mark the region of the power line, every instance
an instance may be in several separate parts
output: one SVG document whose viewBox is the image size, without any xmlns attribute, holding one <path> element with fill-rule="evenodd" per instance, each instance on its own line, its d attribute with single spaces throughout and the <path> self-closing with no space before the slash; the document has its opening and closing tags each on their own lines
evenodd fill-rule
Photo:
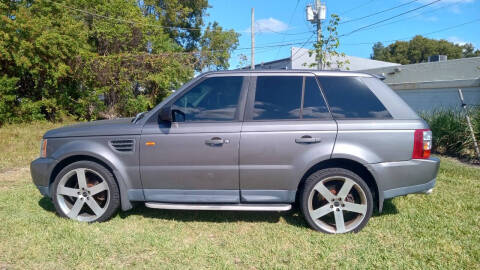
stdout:
<svg viewBox="0 0 480 270">
<path fill-rule="evenodd" d="M 105 19 L 107 19 L 123 23 L 126 23 L 130 24 L 147 26 L 165 29 L 178 30 L 198 30 L 200 31 L 204 29 L 199 28 L 174 27 L 168 26 L 164 26 L 153 24 L 137 22 L 120 18 L 116 18 L 99 14 L 89 11 L 65 5 L 65 4 L 55 2 L 51 1 L 52 3 L 57 4 L 67 9 L 72 10 L 93 16 Z M 283 33 L 279 32 L 269 29 L 269 31 L 279 34 L 286 35 L 302 35 L 300 34 L 310 33 L 310 31 L 308 31 L 297 33 Z M 282 45 L 278 47 L 287 46 L 289 45 L 287 45 Z"/>
<path fill-rule="evenodd" d="M 294 35 L 301 35 L 307 33 L 311 33 L 311 31 L 307 31 L 294 33 L 286 33 L 273 30 L 267 27 L 264 28 L 268 31 L 276 34 L 289 36 Z"/>
<path fill-rule="evenodd" d="M 297 0 L 295 7 L 292 13 L 288 22 L 288 25 L 286 26 L 290 26 L 296 11 L 300 2 L 300 0 Z M 276 53 L 276 56 L 274 57 L 278 57 L 279 51 L 280 53 L 280 48 L 279 48 Z M 284 36 L 282 39 L 282 43 L 285 39 L 285 38 Z"/>
<path fill-rule="evenodd" d="M 68 6 L 64 4 L 48 0 L 49 1 L 54 4 L 60 5 L 61 6 L 67 9 L 72 10 L 86 14 L 93 16 L 111 20 L 137 25 L 140 25 L 153 27 L 165 29 L 176 30 L 196 30 L 201 31 L 206 29 L 198 28 L 179 27 L 169 26 L 165 26 L 153 24 L 138 22 L 133 21 L 120 18 L 117 18 L 103 15 L 92 12 L 74 7 Z"/>
<path fill-rule="evenodd" d="M 307 41 L 303 42 L 294 42 L 279 44 L 271 45 L 259 46 L 255 46 L 255 48 L 259 49 L 268 48 L 272 48 L 289 46 L 302 44 L 302 47 L 310 41 L 313 36 L 313 33 L 312 35 Z M 245 47 L 241 48 L 233 49 L 232 51 L 246 50 L 250 50 L 252 48 L 250 47 Z M 203 51 L 205 52 L 221 52 L 226 50 L 210 50 L 208 51 Z M 201 53 L 202 51 L 198 51 L 196 52 L 178 52 L 181 53 Z"/>
<path fill-rule="evenodd" d="M 415 0 L 399 5 L 386 9 L 373 13 L 360 17 L 352 19 L 342 22 L 338 23 L 341 24 L 349 23 L 351 22 L 361 20 L 370 17 L 380 14 L 396 9 L 410 4 L 418 1 L 419 0 Z"/>
<path fill-rule="evenodd" d="M 350 9 L 343 12 L 339 13 L 339 15 L 344 15 L 348 13 L 350 13 L 350 12 L 363 7 L 368 5 L 373 2 L 377 0 L 371 0 L 369 1 L 368 1 L 364 3 L 354 7 Z"/>
<path fill-rule="evenodd" d="M 138 56 L 159 57 L 175 55 L 201 55 L 206 53 L 223 52 L 228 49 L 221 49 L 219 50 L 211 50 L 183 52 L 163 52 L 151 54 L 151 53 L 131 54 L 125 53 L 124 56 Z M 303 47 L 309 40 L 305 42 L 293 42 L 280 44 L 260 46 L 256 46 L 257 49 L 265 49 L 259 53 L 270 52 L 271 48 L 282 47 L 302 44 Z M 237 55 L 240 53 L 233 53 L 235 51 L 251 50 L 251 47 L 243 47 L 241 48 L 232 49 L 232 56 L 233 55 Z M 119 55 L 108 55 L 104 56 L 99 54 L 100 57 L 116 57 Z M 269 44 L 268 42 L 264 44 Z"/>
<path fill-rule="evenodd" d="M 416 35 L 420 35 L 425 36 L 437 33 L 446 31 L 460 27 L 466 25 L 479 21 L 480 21 L 480 18 L 479 18 L 459 24 L 440 29 L 434 31 L 418 34 Z M 405 40 L 413 38 L 415 36 L 408 36 L 410 37 L 406 37 L 388 40 L 370 42 L 350 43 L 343 43 L 342 45 L 348 46 L 355 45 L 369 45 L 374 44 L 378 42 L 386 43 L 390 42 L 394 42 L 400 40 Z"/>
<path fill-rule="evenodd" d="M 259 44 L 257 44 L 261 46 L 264 45 L 277 45 L 275 44 L 280 45 L 285 44 L 287 43 L 282 42 L 279 41 L 275 42 L 270 42 Z M 306 39 L 304 38 L 300 38 L 302 39 L 295 39 L 287 41 L 288 42 L 287 45 L 289 43 L 296 42 L 300 42 L 300 43 L 305 41 Z M 311 33 L 313 32 L 308 32 Z"/>
<path fill-rule="evenodd" d="M 66 8 L 72 10 L 87 14 L 93 16 L 116 21 L 123 23 L 142 25 L 154 27 L 171 29 L 194 30 L 203 30 L 200 28 L 191 28 L 177 27 L 163 26 L 154 24 L 142 23 L 124 19 L 101 15 L 93 12 L 72 7 L 59 3 L 51 1 L 52 3 L 57 4 Z M 294 45 L 303 44 L 304 39 L 296 39 L 303 42 L 290 42 L 288 43 L 276 42 L 260 44 L 263 46 L 257 46 L 257 48 L 269 48 L 289 46 Z M 195 52 L 176 52 L 166 53 L 169 54 L 175 53 L 182 54 L 193 54 L 201 52 L 197 51 Z M 246 47 L 242 48 L 233 49 L 232 51 L 241 50 L 248 50 L 252 47 Z M 301 34 L 306 33 L 310 33 L 310 31 L 299 33 L 292 33 L 291 35 Z M 224 50 L 215 50 L 209 52 L 222 51 L 226 51 Z M 285 32 L 281 34 L 286 34 Z"/>
<path fill-rule="evenodd" d="M 297 0 L 295 7 L 292 13 L 288 22 L 288 25 L 290 25 L 292 21 L 296 11 L 300 2 L 300 0 Z"/>
<path fill-rule="evenodd" d="M 426 7 L 438 2 L 442 0 L 436 0 L 421 6 L 401 13 L 391 17 L 381 20 L 371 24 L 361 27 L 349 32 L 350 33 L 340 35 L 339 37 L 351 35 L 352 34 L 358 32 L 362 30 L 381 23 L 401 16 Z"/>
<path fill-rule="evenodd" d="M 165 26 L 153 24 L 138 22 L 133 21 L 121 18 L 117 18 L 109 16 L 103 15 L 86 10 L 81 9 L 74 7 L 68 6 L 64 4 L 56 2 L 50 1 L 53 3 L 61 6 L 67 9 L 72 10 L 93 16 L 101 18 L 107 19 L 124 23 L 154 27 L 163 29 L 178 30 L 195 30 L 202 31 L 206 29 L 198 28 L 179 27 L 169 26 Z M 277 34 L 284 35 L 299 35 L 307 33 L 311 32 L 309 31 L 294 33 L 285 33 L 276 31 L 272 29 L 266 29 L 269 31 Z M 242 32 L 240 31 L 235 31 L 238 32 Z"/>
<path fill-rule="evenodd" d="M 316 33 L 312 33 L 312 34 L 307 41 L 304 42 L 300 47 L 300 48 L 304 48 L 305 45 L 310 42 L 310 41 L 315 34 Z M 294 57 L 294 56 L 301 50 L 297 50 L 291 57 L 293 63 Z M 304 53 L 297 58 L 295 59 L 297 59 L 303 56 L 306 53 Z"/>
<path fill-rule="evenodd" d="M 377 27 L 371 29 L 376 29 L 385 26 L 400 22 L 407 20 L 411 18 L 418 17 L 418 16 L 434 12 L 440 9 L 443 9 L 449 7 L 458 3 L 459 2 L 453 2 L 449 4 L 448 4 L 428 10 L 415 14 L 412 15 L 405 18 L 400 19 L 395 21 L 382 24 L 381 24 Z"/>
</svg>

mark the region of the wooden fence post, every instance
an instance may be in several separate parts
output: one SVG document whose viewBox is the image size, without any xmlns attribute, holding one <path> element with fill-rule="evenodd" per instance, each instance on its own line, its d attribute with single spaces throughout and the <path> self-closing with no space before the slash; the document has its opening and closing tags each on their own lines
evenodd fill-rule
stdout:
<svg viewBox="0 0 480 270">
<path fill-rule="evenodd" d="M 464 109 L 468 126 L 470 131 L 474 146 L 474 149 L 477 156 L 477 159 L 480 160 L 480 153 L 478 145 L 476 140 L 475 135 L 471 122 L 468 112 L 467 108 L 467 104 L 465 103 L 462 91 L 459 87 L 458 90 L 458 91 L 461 102 L 461 107 Z"/>
</svg>

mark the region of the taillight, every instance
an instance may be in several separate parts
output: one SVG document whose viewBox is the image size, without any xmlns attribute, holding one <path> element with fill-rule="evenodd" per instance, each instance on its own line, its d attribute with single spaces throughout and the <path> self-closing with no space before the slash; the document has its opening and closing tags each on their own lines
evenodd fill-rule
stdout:
<svg viewBox="0 0 480 270">
<path fill-rule="evenodd" d="M 414 144 L 412 156 L 412 159 L 428 159 L 430 156 L 432 145 L 432 134 L 431 130 L 427 129 L 416 129 L 414 135 Z"/>
</svg>

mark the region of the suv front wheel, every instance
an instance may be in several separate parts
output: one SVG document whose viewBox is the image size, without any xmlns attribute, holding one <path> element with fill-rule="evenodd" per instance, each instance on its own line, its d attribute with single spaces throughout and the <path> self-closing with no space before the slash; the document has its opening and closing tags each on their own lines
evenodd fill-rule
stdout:
<svg viewBox="0 0 480 270">
<path fill-rule="evenodd" d="M 80 221 L 89 222 L 100 222 L 105 221 L 112 217 L 119 208 L 120 202 L 119 190 L 117 185 L 111 172 L 99 164 L 91 161 L 79 161 L 69 165 L 62 169 L 56 177 L 52 187 L 52 197 L 57 212 L 60 216 Z"/>
<path fill-rule="evenodd" d="M 372 214 L 373 208 L 373 200 L 372 193 L 363 179 L 351 171 L 341 168 L 329 168 L 320 170 L 310 175 L 306 180 L 300 198 L 300 204 L 301 210 L 307 222 L 314 229 L 326 233 L 337 233 L 358 232 L 366 225 Z"/>
</svg>

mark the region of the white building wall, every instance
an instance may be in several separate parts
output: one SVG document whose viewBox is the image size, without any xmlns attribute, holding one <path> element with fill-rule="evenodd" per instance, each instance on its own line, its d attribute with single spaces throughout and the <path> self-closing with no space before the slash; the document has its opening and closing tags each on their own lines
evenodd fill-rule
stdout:
<svg viewBox="0 0 480 270">
<path fill-rule="evenodd" d="M 461 102 L 460 101 L 457 88 L 443 88 L 441 89 L 435 88 L 425 89 L 403 90 L 395 90 L 410 106 L 413 110 L 420 112 L 429 112 L 442 109 L 460 109 Z M 471 87 L 469 88 L 462 88 L 463 95 L 466 103 L 476 105 L 480 104 L 480 87 Z"/>
</svg>

